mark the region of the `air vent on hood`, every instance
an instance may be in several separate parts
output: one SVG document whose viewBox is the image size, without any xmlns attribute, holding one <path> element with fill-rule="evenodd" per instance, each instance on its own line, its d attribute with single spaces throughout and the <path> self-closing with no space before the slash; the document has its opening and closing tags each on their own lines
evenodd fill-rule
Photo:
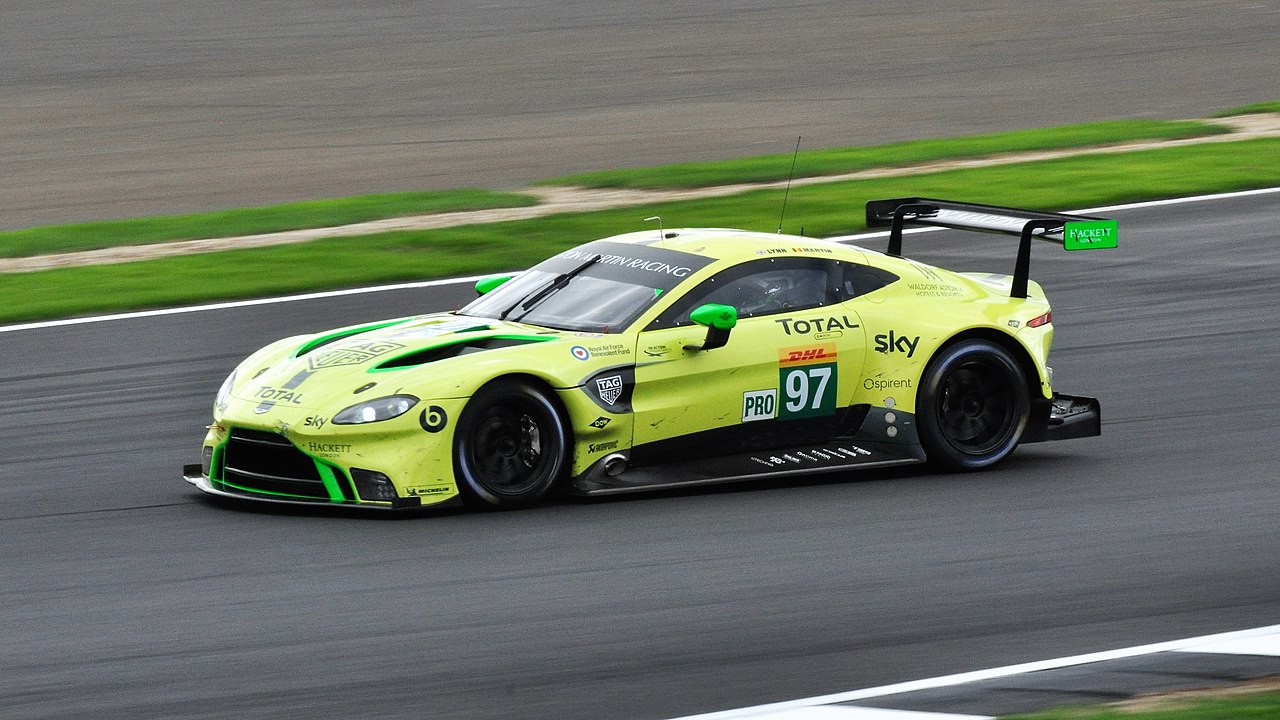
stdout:
<svg viewBox="0 0 1280 720">
<path fill-rule="evenodd" d="M 376 366 L 374 370 L 386 370 L 413 367 L 473 353 L 539 342 L 543 342 L 554 339 L 547 337 L 489 337 L 463 341 L 445 346 L 416 351 L 390 359 Z"/>
<path fill-rule="evenodd" d="M 391 321 L 383 322 L 370 325 L 346 329 L 316 338 L 305 344 L 296 352 L 295 357 L 300 357 L 323 346 L 363 333 L 387 327 L 405 322 L 404 318 Z"/>
</svg>

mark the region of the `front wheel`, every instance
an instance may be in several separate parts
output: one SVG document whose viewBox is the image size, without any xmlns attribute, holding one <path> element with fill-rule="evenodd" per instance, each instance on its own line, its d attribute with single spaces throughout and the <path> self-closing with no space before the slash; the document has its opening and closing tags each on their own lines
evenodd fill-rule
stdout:
<svg viewBox="0 0 1280 720">
<path fill-rule="evenodd" d="M 486 508 L 514 509 L 532 505 L 548 492 L 562 473 L 566 461 L 567 433 L 559 409 L 547 392 L 527 382 L 511 380 L 499 380 L 484 387 L 474 395 L 462 412 L 455 434 L 454 449 L 455 474 L 460 492 L 469 505 Z"/>
<path fill-rule="evenodd" d="M 920 439 L 930 461 L 947 469 L 964 471 L 982 469 L 998 463 L 1016 447 L 1028 422 L 1030 411 L 1028 384 L 1021 367 L 1008 351 L 993 343 L 982 340 L 967 340 L 948 347 L 932 359 L 921 380 L 917 416 Z"/>
</svg>

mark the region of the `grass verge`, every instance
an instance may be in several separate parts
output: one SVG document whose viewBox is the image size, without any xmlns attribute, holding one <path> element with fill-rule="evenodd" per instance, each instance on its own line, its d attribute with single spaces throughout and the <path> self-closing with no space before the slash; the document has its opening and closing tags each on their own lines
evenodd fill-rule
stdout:
<svg viewBox="0 0 1280 720">
<path fill-rule="evenodd" d="M 0 323 L 5 323 L 229 299 L 517 269 L 536 262 L 561 249 L 603 236 L 650 227 L 641 220 L 652 215 L 662 215 L 666 227 L 735 227 L 773 232 L 776 228 L 783 190 L 760 190 L 739 195 L 595 212 L 563 214 L 540 219 L 315 241 L 310 243 L 170 258 L 126 264 L 89 266 L 0 276 Z M 905 177 L 827 183 L 791 188 L 785 231 L 821 237 L 864 229 L 863 205 L 869 199 L 916 195 L 1044 209 L 1065 209 L 1280 185 L 1280 139 L 1271 138 L 956 170 Z"/>
<path fill-rule="evenodd" d="M 448 212 L 534 205 L 538 200 L 528 195 L 472 189 L 388 193 L 190 214 L 104 221 L 41 227 L 0 232 L 0 257 L 20 257 L 132 245 L 150 244 L 176 240 L 233 237 L 290 230 L 332 227 L 380 219 Z"/>
<path fill-rule="evenodd" d="M 968 159 L 1008 153 L 1042 151 L 1118 144 L 1127 142 L 1181 139 L 1219 134 L 1230 131 L 1225 126 L 1194 121 L 1120 120 L 954 138 L 920 140 L 875 146 L 802 151 L 795 158 L 795 177 L 813 177 L 844 174 L 875 168 L 893 168 L 947 160 Z M 581 173 L 546 181 L 540 184 L 582 186 L 592 188 L 623 188 L 646 189 L 704 187 L 729 184 L 785 181 L 791 172 L 792 154 L 778 154 L 714 162 L 686 163 L 646 168 Z"/>
<path fill-rule="evenodd" d="M 1224 110 L 1214 114 L 1211 117 L 1220 118 L 1251 114 L 1274 113 L 1280 113 L 1280 100 L 1261 102 Z"/>
<path fill-rule="evenodd" d="M 1108 706 L 1080 708 L 1062 708 L 1040 713 L 1025 715 L 1005 716 L 1002 720 L 1240 720 L 1273 720 L 1280 717 L 1280 692 L 1264 692 L 1222 697 L 1203 697 L 1153 702 L 1151 707 L 1142 709 Z"/>
<path fill-rule="evenodd" d="M 114 220 L 0 231 L 0 259 L 186 240 L 240 236 L 301 229 L 331 227 L 388 218 L 448 212 L 534 205 L 537 200 L 527 195 L 480 190 L 458 190 L 378 194 L 182 215 Z M 959 138 L 920 141 L 865 148 L 849 148 L 804 152 L 797 160 L 797 176 L 822 176 L 876 167 L 890 167 L 1005 153 L 1104 145 L 1127 141 L 1189 138 L 1228 132 L 1223 126 L 1193 121 L 1158 121 L 1138 120 L 1105 122 Z M 792 157 L 779 155 L 710 163 L 697 163 L 638 170 L 602 172 L 557 179 L 544 184 L 582 184 L 598 187 L 691 187 L 785 179 Z"/>
</svg>

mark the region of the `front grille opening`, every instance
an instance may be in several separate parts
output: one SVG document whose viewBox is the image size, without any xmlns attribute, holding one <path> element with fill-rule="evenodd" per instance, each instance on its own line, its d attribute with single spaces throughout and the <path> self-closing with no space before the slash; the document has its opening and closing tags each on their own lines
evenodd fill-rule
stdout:
<svg viewBox="0 0 1280 720">
<path fill-rule="evenodd" d="M 253 492 L 319 500 L 330 500 L 330 496 L 314 460 L 295 447 L 284 437 L 275 433 L 242 429 L 234 429 L 223 453 L 222 464 L 222 481 L 227 484 L 230 491 Z"/>
</svg>

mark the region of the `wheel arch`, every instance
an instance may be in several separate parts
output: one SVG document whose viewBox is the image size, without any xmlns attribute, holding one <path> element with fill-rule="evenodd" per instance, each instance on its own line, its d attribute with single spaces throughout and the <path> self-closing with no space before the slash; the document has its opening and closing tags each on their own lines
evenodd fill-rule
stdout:
<svg viewBox="0 0 1280 720">
<path fill-rule="evenodd" d="M 926 363 L 920 377 L 916 420 L 921 443 L 931 463 L 948 470 L 965 472 L 984 469 L 996 465 L 1017 447 L 1035 409 L 1040 377 L 1034 358 L 1016 339 L 1002 332 L 988 328 L 973 328 L 956 333 L 941 344 Z M 957 405 L 946 411 L 937 403 L 943 383 L 957 360 L 965 364 L 985 361 L 970 359 L 986 345 L 985 354 L 1008 372 L 1022 373 L 1021 385 L 1009 377 L 1002 386 L 1015 394 L 1004 398 L 1009 402 L 996 405 L 1003 418 L 997 418 L 994 424 L 986 417 L 986 399 L 977 404 L 975 414 Z M 944 421 L 939 415 L 944 412 L 969 416 Z M 997 351 L 1004 359 L 993 357 Z"/>
<path fill-rule="evenodd" d="M 1007 333 L 990 328 L 977 327 L 962 331 L 949 338 L 938 347 L 922 369 L 921 378 L 925 377 L 938 356 L 950 347 L 967 340 L 984 340 L 997 345 L 1011 354 L 1018 364 L 1026 383 L 1029 396 L 1033 400 L 1045 397 L 1039 368 L 1026 347 L 1015 338 Z"/>
<path fill-rule="evenodd" d="M 526 508 L 535 504 L 546 494 L 563 486 L 569 475 L 575 438 L 569 413 L 552 384 L 537 375 L 523 372 L 510 372 L 494 375 L 478 385 L 460 411 L 451 446 L 452 464 L 459 493 L 468 505 L 485 510 Z M 501 484 L 502 478 L 486 477 L 468 470 L 475 461 L 469 446 L 472 441 L 463 428 L 477 429 L 472 425 L 474 418 L 483 417 L 472 413 L 486 413 L 493 403 L 526 402 L 518 398 L 534 398 L 532 405 L 541 407 L 530 412 L 550 413 L 555 418 L 548 418 L 562 435 L 559 460 L 553 460 L 560 468 L 539 476 L 540 470 L 535 470 L 531 478 L 539 478 L 536 483 L 520 480 L 525 486 L 508 492 L 488 484 L 495 478 Z M 515 453 L 489 448 L 510 458 Z"/>
<path fill-rule="evenodd" d="M 576 440 L 573 424 L 573 418 L 552 382 L 547 379 L 535 374 L 526 372 L 508 372 L 493 376 L 477 387 L 473 396 L 492 384 L 504 382 L 524 382 L 541 391 L 549 400 L 555 408 L 564 424 L 565 428 L 567 446 L 571 448 Z"/>
</svg>

